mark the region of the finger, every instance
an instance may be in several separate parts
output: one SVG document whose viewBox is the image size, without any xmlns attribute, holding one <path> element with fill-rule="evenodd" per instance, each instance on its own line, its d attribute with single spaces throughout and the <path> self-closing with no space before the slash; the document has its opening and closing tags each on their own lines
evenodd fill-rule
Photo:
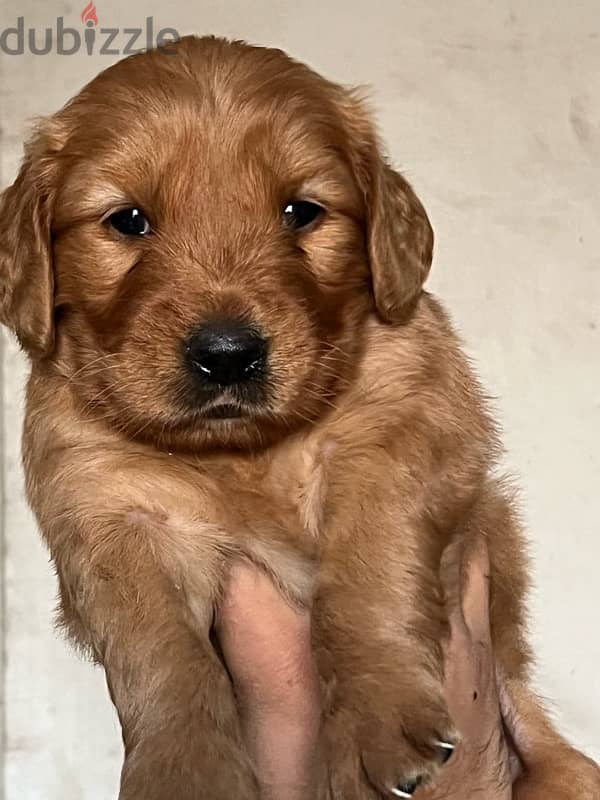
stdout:
<svg viewBox="0 0 600 800">
<path fill-rule="evenodd" d="M 499 710 L 494 675 L 495 670 L 490 639 L 489 612 L 489 556 L 485 537 L 477 537 L 454 547 L 454 553 L 446 554 L 445 572 L 451 606 L 449 610 L 450 622 L 450 638 L 445 650 L 445 691 L 450 711 L 456 725 L 466 737 L 491 730 L 499 723 Z"/>
<path fill-rule="evenodd" d="M 309 612 L 289 605 L 266 575 L 248 564 L 236 563 L 232 568 L 216 621 L 216 630 L 224 657 L 240 695 L 251 695 L 251 704 L 274 705 L 292 700 L 297 694 L 301 696 L 316 681 L 311 646 L 311 625 Z"/>
<path fill-rule="evenodd" d="M 257 772 L 262 797 L 266 800 L 299 800 L 313 795 L 318 765 L 317 759 L 321 709 L 319 679 L 312 656 L 309 613 L 292 607 L 286 602 L 266 575 L 244 564 L 236 564 L 232 570 L 218 615 L 216 626 L 222 651 L 236 689 L 244 738 Z"/>
<path fill-rule="evenodd" d="M 468 552 L 463 560 L 461 569 L 462 605 L 462 615 L 473 641 L 483 644 L 491 644 L 491 639 L 489 615 L 490 571 L 490 562 L 487 541 L 483 535 L 479 535 L 469 543 Z"/>
<path fill-rule="evenodd" d="M 469 633 L 463 613 L 462 600 L 462 565 L 464 558 L 464 544 L 462 540 L 457 540 L 448 546 L 442 555 L 440 570 L 441 581 L 444 592 L 450 631 L 449 646 L 464 647 L 469 637 Z"/>
</svg>

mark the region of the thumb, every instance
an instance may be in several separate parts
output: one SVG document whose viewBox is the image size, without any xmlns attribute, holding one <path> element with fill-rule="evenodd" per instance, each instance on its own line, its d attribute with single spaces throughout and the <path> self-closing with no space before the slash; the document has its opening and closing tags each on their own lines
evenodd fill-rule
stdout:
<svg viewBox="0 0 600 800">
<path fill-rule="evenodd" d="M 489 616 L 490 578 L 490 563 L 488 545 L 486 537 L 482 535 L 476 535 L 468 544 L 468 551 L 462 561 L 461 568 L 462 600 L 462 615 L 467 628 L 473 641 L 486 644 L 491 643 L 491 637 Z"/>
</svg>

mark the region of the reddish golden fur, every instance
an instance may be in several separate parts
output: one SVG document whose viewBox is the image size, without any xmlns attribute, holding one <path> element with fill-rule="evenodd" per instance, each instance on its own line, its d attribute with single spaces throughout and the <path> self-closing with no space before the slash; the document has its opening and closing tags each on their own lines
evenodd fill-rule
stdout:
<svg viewBox="0 0 600 800">
<path fill-rule="evenodd" d="M 478 386 L 440 304 L 420 289 L 430 267 L 433 238 L 425 212 L 409 186 L 383 159 L 369 118 L 360 99 L 275 51 L 190 36 L 170 55 L 153 52 L 127 59 L 98 76 L 71 104 L 41 126 L 15 183 L 3 196 L 0 220 L 1 320 L 14 329 L 32 361 L 24 441 L 28 494 L 59 574 L 62 622 L 75 641 L 103 665 L 123 729 L 126 750 L 121 800 L 255 797 L 253 770 L 241 745 L 231 685 L 209 639 L 213 612 L 229 559 L 247 557 L 270 572 L 289 596 L 302 603 L 314 602 L 314 638 L 326 699 L 323 746 L 330 768 L 331 798 L 381 798 L 403 778 L 435 772 L 434 740 L 454 735 L 442 698 L 440 642 L 446 629 L 438 572 L 442 552 L 451 541 L 467 544 L 473 531 L 487 534 L 492 560 L 492 626 L 504 696 L 514 709 L 532 767 L 518 791 L 521 798 L 598 798 L 600 782 L 595 766 L 559 739 L 527 686 L 530 657 L 524 634 L 525 548 L 509 491 L 492 476 L 498 444 Z M 189 404 L 180 363 L 181 342 L 199 319 L 223 313 L 252 321 L 269 335 L 269 396 L 262 409 L 241 420 L 208 421 Z M 111 233 L 101 220 L 125 204 L 142 206 L 157 231 L 145 240 L 126 241 Z M 317 199 L 329 212 L 317 227 L 296 237 L 281 226 L 280 210 L 290 197 Z"/>
</svg>

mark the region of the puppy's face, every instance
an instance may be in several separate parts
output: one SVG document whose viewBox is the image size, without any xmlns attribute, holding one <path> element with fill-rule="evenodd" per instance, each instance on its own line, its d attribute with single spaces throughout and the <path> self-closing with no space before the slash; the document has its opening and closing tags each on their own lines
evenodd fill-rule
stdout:
<svg viewBox="0 0 600 800">
<path fill-rule="evenodd" d="M 405 181 L 382 162 L 370 123 L 356 98 L 280 53 L 212 39 L 183 39 L 172 56 L 157 51 L 125 60 L 103 73 L 68 106 L 45 124 L 30 146 L 17 182 L 4 194 L 0 230 L 4 322 L 11 325 L 32 357 L 45 360 L 70 379 L 88 409 L 128 433 L 167 447 L 259 446 L 317 418 L 350 380 L 360 354 L 362 322 L 374 307 L 389 322 L 401 321 L 415 301 L 431 261 L 432 234 L 423 209 Z"/>
</svg>

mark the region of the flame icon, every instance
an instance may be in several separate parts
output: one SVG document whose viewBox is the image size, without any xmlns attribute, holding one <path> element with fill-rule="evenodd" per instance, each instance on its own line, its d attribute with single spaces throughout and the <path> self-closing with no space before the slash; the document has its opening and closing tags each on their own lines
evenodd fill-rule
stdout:
<svg viewBox="0 0 600 800">
<path fill-rule="evenodd" d="M 91 0 L 84 9 L 81 15 L 81 19 L 84 24 L 89 24 L 91 22 L 94 26 L 98 26 L 98 21 L 97 10 L 93 0 Z"/>
</svg>

